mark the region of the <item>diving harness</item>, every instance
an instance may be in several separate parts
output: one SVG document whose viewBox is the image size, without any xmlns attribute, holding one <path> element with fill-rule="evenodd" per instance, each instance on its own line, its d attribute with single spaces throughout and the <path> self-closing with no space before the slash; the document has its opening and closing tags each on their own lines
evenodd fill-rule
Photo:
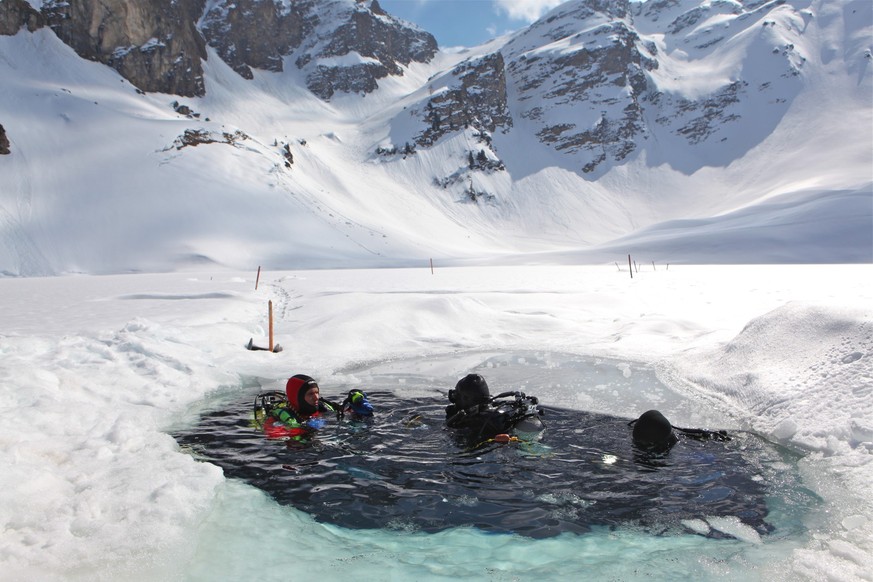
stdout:
<svg viewBox="0 0 873 582">
<path fill-rule="evenodd" d="M 289 406 L 286 393 L 278 391 L 268 391 L 257 394 L 253 404 L 253 423 L 255 427 L 262 430 L 266 421 L 275 409 L 281 407 L 294 416 L 300 421 L 299 415 Z M 366 394 L 361 389 L 352 389 L 340 405 L 324 398 L 319 399 L 329 406 L 337 414 L 337 420 L 342 420 L 345 415 L 345 411 L 349 410 L 361 416 L 367 416 L 372 415 L 372 407 L 367 400 Z"/>
<path fill-rule="evenodd" d="M 464 408 L 460 408 L 449 415 L 446 420 L 446 424 L 450 427 L 459 427 L 470 426 L 478 419 L 487 417 L 490 422 L 481 424 L 479 432 L 479 437 L 488 426 L 498 424 L 503 428 L 496 435 L 502 438 L 496 442 L 504 442 L 503 437 L 509 438 L 504 433 L 526 419 L 540 417 L 545 413 L 538 405 L 538 399 L 518 391 L 507 391 L 491 397 L 485 402 Z M 450 391 L 450 401 L 454 402 L 453 395 Z"/>
</svg>

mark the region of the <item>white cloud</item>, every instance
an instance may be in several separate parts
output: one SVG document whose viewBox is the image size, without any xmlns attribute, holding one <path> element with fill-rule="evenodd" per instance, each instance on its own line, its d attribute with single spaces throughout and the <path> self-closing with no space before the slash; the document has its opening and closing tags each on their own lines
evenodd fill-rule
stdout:
<svg viewBox="0 0 873 582">
<path fill-rule="evenodd" d="M 533 22 L 550 10 L 563 3 L 566 0 L 494 0 L 495 6 L 498 12 L 503 12 L 510 18 L 516 20 L 521 20 L 529 23 Z"/>
</svg>

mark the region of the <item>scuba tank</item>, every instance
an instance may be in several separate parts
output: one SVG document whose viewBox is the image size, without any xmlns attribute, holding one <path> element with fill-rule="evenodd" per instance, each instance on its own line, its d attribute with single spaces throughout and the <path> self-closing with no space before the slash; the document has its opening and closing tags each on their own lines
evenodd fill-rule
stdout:
<svg viewBox="0 0 873 582">
<path fill-rule="evenodd" d="M 253 406 L 253 423 L 254 427 L 262 431 L 266 420 L 277 406 L 287 404 L 287 398 L 284 392 L 276 391 L 270 391 L 257 394 L 255 398 Z"/>
<path fill-rule="evenodd" d="M 462 428 L 474 431 L 474 437 L 490 436 L 507 432 L 515 428 L 528 432 L 534 432 L 542 429 L 542 421 L 538 418 L 545 413 L 538 405 L 538 399 L 517 391 L 504 392 L 489 398 L 486 402 L 463 408 L 456 403 L 455 395 L 450 390 L 449 399 L 454 403 L 446 409 L 447 415 L 446 424 L 451 428 Z M 519 426 L 524 422 L 526 426 Z"/>
</svg>

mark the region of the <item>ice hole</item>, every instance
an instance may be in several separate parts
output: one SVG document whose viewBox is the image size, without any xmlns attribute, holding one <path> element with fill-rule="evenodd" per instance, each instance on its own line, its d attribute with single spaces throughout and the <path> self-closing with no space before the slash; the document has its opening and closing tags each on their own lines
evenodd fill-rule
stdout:
<svg viewBox="0 0 873 582">
<path fill-rule="evenodd" d="M 367 563 L 355 573 L 362 576 L 389 568 L 393 575 L 416 579 L 432 577 L 434 564 L 445 564 L 457 576 L 474 577 L 497 561 L 516 576 L 561 577 L 584 572 L 591 577 L 627 577 L 642 569 L 655 578 L 681 571 L 701 581 L 724 575 L 715 565 L 742 557 L 733 575 L 756 574 L 790 556 L 806 540 L 805 515 L 821 501 L 804 486 L 797 470 L 798 456 L 756 436 L 736 430 L 730 415 L 661 383 L 654 369 L 639 363 L 550 352 L 498 353 L 462 352 L 436 357 L 365 363 L 326 376 L 304 369 L 319 380 L 323 396 L 336 399 L 354 387 L 369 392 L 378 411 L 375 424 L 319 434 L 320 445 L 302 450 L 266 439 L 249 425 L 251 400 L 258 391 L 280 389 L 285 379 L 248 381 L 233 400 L 224 392 L 202 407 L 199 420 L 174 434 L 184 448 L 199 459 L 220 465 L 229 479 L 267 494 L 246 497 L 243 503 L 219 506 L 217 519 L 248 521 L 254 516 L 270 523 L 271 535 L 259 552 L 282 551 L 282 540 L 293 544 L 300 555 L 319 552 L 328 543 L 339 560 L 367 555 Z M 482 373 L 494 393 L 516 389 L 537 397 L 546 409 L 544 437 L 522 446 L 489 444 L 471 451 L 459 449 L 441 423 L 446 394 L 459 378 L 470 372 Z M 725 428 L 735 433 L 732 450 L 679 443 L 661 465 L 640 466 L 628 443 L 627 421 L 652 408 L 660 409 L 675 424 Z M 251 540 L 242 534 L 222 539 L 229 554 L 254 551 Z M 227 575 L 223 554 L 200 548 L 199 559 L 216 561 L 203 569 Z M 461 554 L 439 550 L 446 547 L 469 548 Z M 738 515 L 723 506 L 737 501 Z M 660 500 L 648 506 L 647 494 Z M 743 495 L 753 501 L 742 506 Z"/>
</svg>

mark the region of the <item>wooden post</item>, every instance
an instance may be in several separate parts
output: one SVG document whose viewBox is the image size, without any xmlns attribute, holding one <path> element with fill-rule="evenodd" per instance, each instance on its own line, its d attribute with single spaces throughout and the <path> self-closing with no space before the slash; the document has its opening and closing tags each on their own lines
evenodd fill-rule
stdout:
<svg viewBox="0 0 873 582">
<path fill-rule="evenodd" d="M 274 341 L 273 318 L 273 308 L 271 299 L 268 303 L 269 321 L 269 351 L 273 352 L 274 346 Z"/>
<path fill-rule="evenodd" d="M 261 269 L 261 266 L 258 267 L 255 288 L 256 291 L 258 288 L 258 286 Z"/>
<path fill-rule="evenodd" d="M 628 261 L 630 276 L 631 279 L 633 279 L 633 272 L 631 256 L 629 253 L 628 257 Z"/>
</svg>

